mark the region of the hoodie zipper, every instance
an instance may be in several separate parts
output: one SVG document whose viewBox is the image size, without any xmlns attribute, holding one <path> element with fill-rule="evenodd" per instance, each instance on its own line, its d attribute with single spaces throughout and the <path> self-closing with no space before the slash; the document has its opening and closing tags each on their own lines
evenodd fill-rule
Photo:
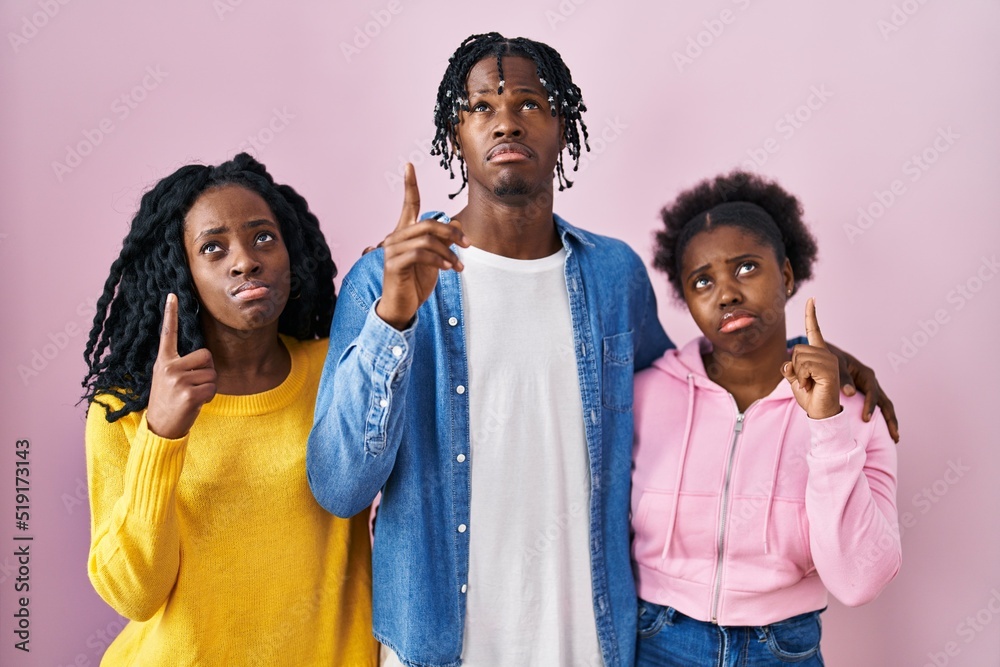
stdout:
<svg viewBox="0 0 1000 667">
<path fill-rule="evenodd" d="M 737 443 L 743 427 L 745 412 L 737 412 L 737 416 L 727 464 L 720 515 L 720 522 L 718 540 L 716 573 L 711 615 L 711 621 L 716 624 L 721 587 L 722 569 L 724 556 L 725 534 L 731 477 L 735 451 Z"/>
</svg>

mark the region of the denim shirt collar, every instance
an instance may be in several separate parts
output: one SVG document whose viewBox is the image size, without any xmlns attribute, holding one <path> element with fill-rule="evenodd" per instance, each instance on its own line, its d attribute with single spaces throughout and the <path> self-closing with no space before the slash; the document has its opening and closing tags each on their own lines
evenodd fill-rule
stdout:
<svg viewBox="0 0 1000 667">
<path fill-rule="evenodd" d="M 568 239 L 571 238 L 576 242 L 591 248 L 596 246 L 586 236 L 584 232 L 567 222 L 557 214 L 553 213 L 553 218 L 563 247 L 569 252 L 573 251 Z M 451 223 L 451 218 L 445 212 L 439 211 L 428 211 L 420 216 L 420 220 L 435 219 L 445 223 Z"/>
</svg>

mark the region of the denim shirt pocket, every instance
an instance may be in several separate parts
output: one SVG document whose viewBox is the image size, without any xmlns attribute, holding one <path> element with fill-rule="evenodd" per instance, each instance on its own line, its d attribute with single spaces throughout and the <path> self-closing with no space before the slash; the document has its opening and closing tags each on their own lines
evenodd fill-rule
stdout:
<svg viewBox="0 0 1000 667">
<path fill-rule="evenodd" d="M 619 412 L 631 412 L 633 405 L 633 386 L 634 364 L 633 331 L 604 337 L 603 342 L 603 368 L 602 399 L 604 408 Z"/>
</svg>

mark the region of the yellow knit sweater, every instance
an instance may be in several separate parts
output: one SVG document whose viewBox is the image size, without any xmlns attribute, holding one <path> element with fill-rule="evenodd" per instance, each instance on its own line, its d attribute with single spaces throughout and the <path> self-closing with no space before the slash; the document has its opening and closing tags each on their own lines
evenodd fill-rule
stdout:
<svg viewBox="0 0 1000 667">
<path fill-rule="evenodd" d="M 244 396 L 218 395 L 203 407 L 190 435 L 177 440 L 162 439 L 148 430 L 144 412 L 132 413 L 109 425 L 103 407 L 94 402 L 89 411 L 86 432 L 87 465 L 92 511 L 92 539 L 88 567 L 95 590 L 119 613 L 132 620 L 107 650 L 101 665 L 171 666 L 320 665 L 373 667 L 377 664 L 378 646 L 371 634 L 371 577 L 367 511 L 347 521 L 323 511 L 312 496 L 305 476 L 305 451 L 327 340 L 303 342 L 281 337 L 292 358 L 290 374 L 280 386 L 262 393 Z"/>
</svg>

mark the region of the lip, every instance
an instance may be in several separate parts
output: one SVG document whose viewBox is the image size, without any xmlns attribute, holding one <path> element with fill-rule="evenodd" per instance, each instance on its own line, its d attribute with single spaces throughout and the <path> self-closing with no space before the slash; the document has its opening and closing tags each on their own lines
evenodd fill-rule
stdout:
<svg viewBox="0 0 1000 667">
<path fill-rule="evenodd" d="M 534 157 L 534 153 L 525 145 L 515 142 L 505 142 L 495 146 L 486 154 L 486 162 L 512 162 L 530 159 Z"/>
<path fill-rule="evenodd" d="M 744 329 L 752 325 L 758 319 L 756 314 L 746 310 L 737 309 L 726 313 L 722 316 L 718 329 L 722 333 L 730 333 Z"/>
<path fill-rule="evenodd" d="M 231 293 L 233 297 L 239 300 L 253 300 L 265 297 L 269 293 L 270 287 L 268 284 L 258 280 L 248 280 L 236 287 Z"/>
</svg>

